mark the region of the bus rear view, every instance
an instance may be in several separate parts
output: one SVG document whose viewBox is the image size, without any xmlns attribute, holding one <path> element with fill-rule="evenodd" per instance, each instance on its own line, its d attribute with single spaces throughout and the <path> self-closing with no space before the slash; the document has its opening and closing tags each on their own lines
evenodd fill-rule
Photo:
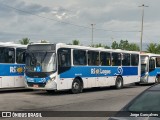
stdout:
<svg viewBox="0 0 160 120">
<path fill-rule="evenodd" d="M 27 47 L 26 56 L 26 64 L 25 77 L 27 85 L 28 88 L 37 89 L 54 90 L 56 89 L 56 82 L 54 82 L 56 75 L 56 62 L 55 45 L 53 44 L 32 44 L 34 45 L 30 45 Z"/>
</svg>

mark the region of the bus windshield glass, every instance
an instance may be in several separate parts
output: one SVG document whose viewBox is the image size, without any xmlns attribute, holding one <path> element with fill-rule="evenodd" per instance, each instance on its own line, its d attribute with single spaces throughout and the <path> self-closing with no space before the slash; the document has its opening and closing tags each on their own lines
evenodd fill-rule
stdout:
<svg viewBox="0 0 160 120">
<path fill-rule="evenodd" d="M 26 54 L 26 71 L 29 72 L 36 72 L 35 69 L 36 65 L 37 66 L 41 67 L 41 71 L 39 72 L 51 72 L 56 70 L 56 64 L 55 53 L 53 52 L 30 52 Z"/>
</svg>

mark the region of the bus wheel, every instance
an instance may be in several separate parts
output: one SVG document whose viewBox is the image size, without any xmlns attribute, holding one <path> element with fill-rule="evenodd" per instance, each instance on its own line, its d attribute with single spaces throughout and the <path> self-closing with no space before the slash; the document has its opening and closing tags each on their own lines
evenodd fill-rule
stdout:
<svg viewBox="0 0 160 120">
<path fill-rule="evenodd" d="M 122 77 L 118 76 L 117 76 L 115 85 L 116 89 L 119 89 L 123 87 L 123 81 Z"/>
<path fill-rule="evenodd" d="M 83 87 L 82 84 L 79 79 L 75 79 L 72 84 L 72 86 L 71 93 L 76 94 L 82 92 Z"/>
<path fill-rule="evenodd" d="M 138 85 L 136 86 L 140 85 L 140 82 L 135 82 L 135 85 Z"/>
</svg>

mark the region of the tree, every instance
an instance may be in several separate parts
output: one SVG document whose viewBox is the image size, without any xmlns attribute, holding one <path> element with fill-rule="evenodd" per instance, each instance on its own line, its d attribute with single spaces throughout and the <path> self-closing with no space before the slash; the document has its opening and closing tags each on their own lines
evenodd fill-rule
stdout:
<svg viewBox="0 0 160 120">
<path fill-rule="evenodd" d="M 22 38 L 22 40 L 19 40 L 20 44 L 26 45 L 30 43 L 30 39 L 28 38 Z"/>
<path fill-rule="evenodd" d="M 157 54 L 160 54 L 160 44 L 158 44 L 157 47 Z"/>
<path fill-rule="evenodd" d="M 147 52 L 152 53 L 156 53 L 154 54 L 160 53 L 160 44 L 157 45 L 156 43 L 149 43 L 151 44 L 147 45 Z"/>
<path fill-rule="evenodd" d="M 72 43 L 74 45 L 80 45 L 80 44 L 79 40 L 73 40 Z"/>
<path fill-rule="evenodd" d="M 110 49 L 110 47 L 106 45 L 103 47 L 106 49 Z"/>
<path fill-rule="evenodd" d="M 111 46 L 113 50 L 114 49 L 119 49 L 133 51 L 139 51 L 139 46 L 137 44 L 133 43 L 129 43 L 128 40 L 121 40 L 120 43 L 118 43 L 115 41 L 113 42 Z"/>
<path fill-rule="evenodd" d="M 106 49 L 110 49 L 110 47 L 106 45 L 103 45 L 100 43 L 96 44 L 94 44 L 90 47 L 96 47 L 94 48 L 102 47 Z"/>
<path fill-rule="evenodd" d="M 114 49 L 119 49 L 119 44 L 115 41 L 114 41 L 111 46 L 113 50 Z"/>
<path fill-rule="evenodd" d="M 119 49 L 125 50 L 129 50 L 129 44 L 127 40 L 121 40 L 119 44 Z"/>
<path fill-rule="evenodd" d="M 134 43 L 131 43 L 129 46 L 129 50 L 134 51 L 140 51 L 140 49 L 138 45 Z"/>
</svg>

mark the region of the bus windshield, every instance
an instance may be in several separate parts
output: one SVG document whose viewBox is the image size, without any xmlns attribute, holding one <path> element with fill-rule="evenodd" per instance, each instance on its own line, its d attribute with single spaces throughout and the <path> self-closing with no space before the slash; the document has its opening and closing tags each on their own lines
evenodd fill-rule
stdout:
<svg viewBox="0 0 160 120">
<path fill-rule="evenodd" d="M 36 72 L 35 69 L 36 65 L 37 66 L 41 67 L 41 71 L 39 72 L 51 72 L 56 70 L 56 64 L 55 53 L 53 52 L 30 52 L 26 54 L 26 71 L 29 72 Z"/>
</svg>

